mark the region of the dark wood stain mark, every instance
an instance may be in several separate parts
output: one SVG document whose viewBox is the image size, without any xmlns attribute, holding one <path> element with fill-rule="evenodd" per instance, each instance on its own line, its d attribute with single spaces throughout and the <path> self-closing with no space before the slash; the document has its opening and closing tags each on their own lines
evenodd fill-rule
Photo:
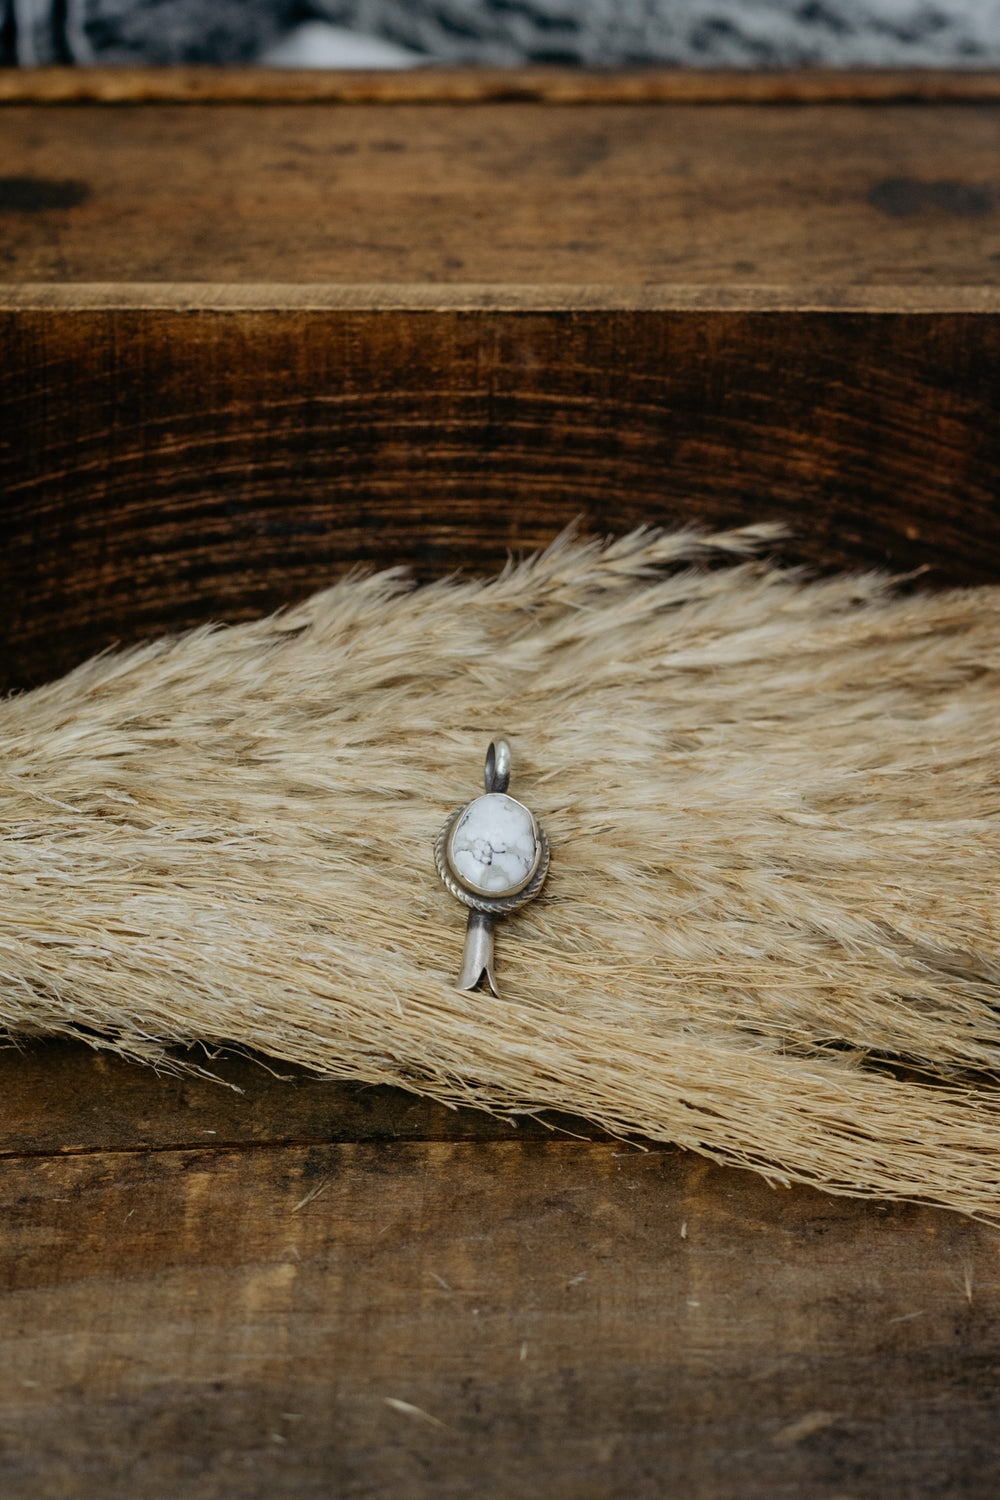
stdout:
<svg viewBox="0 0 1000 1500">
<path fill-rule="evenodd" d="M 868 202 L 882 213 L 898 218 L 911 217 L 930 210 L 937 210 L 953 217 L 966 218 L 978 218 L 990 213 L 994 205 L 991 193 L 984 187 L 951 180 L 924 182 L 916 179 L 899 177 L 886 179 L 873 186 L 867 196 Z"/>
<path fill-rule="evenodd" d="M 92 190 L 89 184 L 77 179 L 57 179 L 29 176 L 0 177 L 0 213 L 33 213 L 78 207 L 92 196 Z"/>
</svg>

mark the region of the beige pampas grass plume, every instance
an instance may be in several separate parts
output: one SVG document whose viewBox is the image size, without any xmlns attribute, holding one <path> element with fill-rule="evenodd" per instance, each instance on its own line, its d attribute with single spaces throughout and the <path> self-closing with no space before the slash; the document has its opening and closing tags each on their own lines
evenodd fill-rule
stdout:
<svg viewBox="0 0 1000 1500">
<path fill-rule="evenodd" d="M 234 1042 L 336 1077 L 395 1083 L 446 1101 L 517 1113 L 549 1106 L 768 1174 L 841 1192 L 930 1201 L 1000 1220 L 998 855 L 1000 851 L 1000 588 L 902 595 L 874 576 L 807 582 L 754 556 L 776 533 L 755 527 L 713 536 L 640 532 L 606 545 L 567 538 L 489 582 L 450 580 L 415 589 L 398 570 L 347 579 L 292 610 L 247 626 L 211 628 L 91 662 L 61 681 L 0 705 L 0 1004 L 8 1032 L 71 1034 L 150 1062 L 181 1046 Z M 466 914 L 437 881 L 432 845 L 447 814 L 478 791 L 484 748 L 497 732 L 512 741 L 517 793 L 538 815 L 552 841 L 552 869 L 541 897 L 501 925 L 496 943 L 503 998 L 455 991 Z"/>
</svg>

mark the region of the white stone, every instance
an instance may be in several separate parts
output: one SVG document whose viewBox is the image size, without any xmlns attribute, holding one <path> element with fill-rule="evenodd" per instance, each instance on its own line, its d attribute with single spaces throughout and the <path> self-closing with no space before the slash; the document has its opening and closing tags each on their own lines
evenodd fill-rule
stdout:
<svg viewBox="0 0 1000 1500">
<path fill-rule="evenodd" d="M 491 792 L 472 801 L 457 822 L 449 842 L 449 863 L 462 882 L 478 893 L 498 896 L 516 893 L 527 885 L 538 864 L 539 849 L 533 816 L 526 807 L 505 794 Z"/>
</svg>

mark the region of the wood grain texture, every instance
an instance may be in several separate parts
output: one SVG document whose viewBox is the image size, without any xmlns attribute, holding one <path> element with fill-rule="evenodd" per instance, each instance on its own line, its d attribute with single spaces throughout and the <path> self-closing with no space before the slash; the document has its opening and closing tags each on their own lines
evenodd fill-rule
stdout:
<svg viewBox="0 0 1000 1500">
<path fill-rule="evenodd" d="M 161 309 L 21 310 L 0 314 L 0 400 L 8 434 L 0 456 L 0 589 L 6 602 L 4 673 L 9 685 L 39 681 L 100 648 L 206 620 L 245 618 L 307 594 L 355 563 L 408 563 L 424 577 L 462 566 L 492 571 L 513 551 L 540 547 L 577 516 L 599 533 L 640 524 L 785 519 L 796 533 L 789 555 L 819 566 L 928 567 L 934 582 L 985 580 L 1000 572 L 998 384 L 1000 326 L 995 313 L 919 313 L 564 310 L 558 312 Z"/>
<path fill-rule="evenodd" d="M 335 104 L 12 105 L 0 113 L 7 171 L 0 192 L 6 277 L 0 405 L 10 437 L 1 451 L 0 584 L 9 603 L 4 684 L 33 683 L 108 645 L 211 618 L 240 619 L 308 593 L 356 561 L 412 563 L 425 576 L 457 566 L 495 567 L 511 549 L 541 546 L 577 514 L 599 531 L 647 521 L 789 519 L 799 535 L 790 555 L 833 566 L 930 567 L 939 582 L 996 577 L 996 318 L 1000 288 L 995 171 L 998 110 L 979 75 L 928 80 L 964 104 L 908 104 L 900 78 L 805 75 L 795 86 L 841 103 L 710 103 L 749 79 L 455 72 L 327 79 Z M 118 74 L 89 78 L 95 88 L 210 88 L 221 101 L 255 85 L 252 76 Z M 346 102 L 348 85 L 369 89 L 365 104 Z M 552 103 L 575 77 L 576 103 Z M 429 103 L 438 87 L 467 102 Z M 35 75 L 38 98 L 61 78 Z"/>
<path fill-rule="evenodd" d="M 882 286 L 792 283 L 785 285 L 588 283 L 584 284 L 450 283 L 121 282 L 91 283 L 56 282 L 0 283 L 0 312 L 131 312 L 381 312 L 542 313 L 593 312 L 922 313 L 1000 313 L 1000 285 L 904 285 Z"/>
<path fill-rule="evenodd" d="M 293 1066 L 235 1052 L 177 1054 L 177 1062 L 202 1068 L 208 1075 L 136 1067 L 107 1052 L 57 1040 L 34 1041 L 0 1060 L 0 1159 L 117 1151 L 159 1151 L 195 1145 L 218 1147 L 326 1144 L 331 1142 L 544 1139 L 576 1137 L 598 1142 L 608 1137 L 588 1122 L 551 1111 L 508 1119 L 471 1109 L 455 1110 L 401 1089 L 319 1079 Z"/>
<path fill-rule="evenodd" d="M 214 1063 L 242 1095 L 203 1080 L 163 1078 L 69 1044 L 37 1043 L 0 1064 L 0 1328 L 0 1488 L 12 1500 L 170 1493 L 189 1497 L 431 1496 L 653 1498 L 673 1492 L 710 1497 L 989 1497 L 995 1492 L 1000 1316 L 999 1236 L 955 1215 L 788 1192 L 672 1151 L 569 1139 L 526 1120 L 518 1127 L 415 1100 L 395 1090 L 276 1080 L 257 1064 L 224 1055 Z"/>
<path fill-rule="evenodd" d="M 338 1144 L 238 1150 L 188 1149 L 6 1162 L 0 1185 L 6 1229 L 0 1246 L 4 1356 L 0 1370 L 0 1472 L 6 1497 L 178 1494 L 188 1497 L 341 1496 L 652 1497 L 673 1493 L 741 1497 L 989 1496 L 995 1492 L 998 1312 L 997 1235 L 950 1216 L 791 1194 L 669 1151 L 646 1155 L 613 1145 L 531 1141 Z"/>
<path fill-rule="evenodd" d="M 0 104 L 197 102 L 202 103 L 465 103 L 499 102 L 516 105 L 533 102 L 570 104 L 694 102 L 698 103 L 935 102 L 1000 101 L 1000 73 L 996 70 L 875 69 L 855 70 L 675 70 L 660 68 L 591 70 L 550 67 L 498 68 L 453 66 L 367 71 L 189 67 L 4 69 L 0 74 Z"/>
<path fill-rule="evenodd" d="M 0 111 L 2 275 L 6 281 L 180 281 L 598 283 L 993 285 L 1000 283 L 996 149 L 1000 104 L 608 105 L 484 104 L 270 105 L 10 106 Z"/>
</svg>

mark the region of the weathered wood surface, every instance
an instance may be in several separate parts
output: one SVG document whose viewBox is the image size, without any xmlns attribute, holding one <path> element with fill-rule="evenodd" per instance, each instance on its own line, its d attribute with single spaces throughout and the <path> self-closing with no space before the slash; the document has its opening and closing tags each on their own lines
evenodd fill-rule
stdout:
<svg viewBox="0 0 1000 1500">
<path fill-rule="evenodd" d="M 238 1141 L 208 1082 L 175 1083 L 76 1048 L 39 1048 L 3 1059 L 0 1095 L 0 1181 L 0 1485 L 6 1500 L 177 1495 L 190 1499 L 386 1495 L 639 1500 L 673 1494 L 741 1500 L 994 1496 L 998 1455 L 1000 1296 L 997 1233 L 950 1214 L 790 1192 L 677 1153 L 522 1132 L 426 1104 L 416 1133 L 411 1100 L 382 1089 L 383 1118 L 357 1141 L 356 1098 L 341 1086 L 312 1084 L 328 1138 L 302 1143 L 301 1103 L 248 1064 L 227 1064 L 248 1090 L 239 1105 L 253 1121 Z M 229 1141 L 209 1143 L 226 1119 Z"/>
<path fill-rule="evenodd" d="M 289 70 L 269 68 L 215 68 L 205 67 L 107 68 L 60 67 L 0 70 L 0 104 L 19 103 L 343 103 L 545 103 L 564 104 L 640 103 L 812 103 L 833 101 L 887 103 L 924 101 L 933 103 L 1000 101 L 1000 73 L 994 70 L 879 69 L 851 70 L 677 70 L 658 68 L 592 70 L 537 66 L 518 69 L 456 66 L 427 66 L 398 70 Z"/>
<path fill-rule="evenodd" d="M 995 74 L 928 81 L 964 103 L 906 104 L 905 78 L 808 75 L 794 85 L 827 102 L 790 107 L 766 93 L 795 79 L 708 78 L 686 84 L 675 75 L 575 76 L 578 104 L 551 103 L 569 74 L 505 75 L 508 103 L 497 99 L 500 76 L 461 72 L 360 80 L 371 103 L 13 105 L 0 111 L 2 252 L 0 589 L 8 619 L 2 685 L 32 684 L 111 644 L 212 618 L 241 619 L 309 593 L 358 560 L 412 563 L 424 576 L 467 565 L 492 569 L 513 549 L 541 546 L 575 515 L 602 532 L 644 521 L 786 519 L 796 532 L 788 556 L 835 566 L 929 567 L 939 583 L 996 577 L 998 564 L 997 212 Z M 189 76 L 119 74 L 119 86 L 140 98 L 143 76 L 190 99 Z M 722 88 L 765 86 L 766 104 L 711 103 Z M 9 97 L 59 81 L 60 74 L 2 80 Z M 229 75 L 196 75 L 223 100 Z M 642 88 L 673 102 L 624 104 Z M 426 103 L 436 87 L 465 103 Z"/>
<path fill-rule="evenodd" d="M 739 104 L 333 104 L 328 107 L 286 104 L 11 105 L 0 110 L 2 273 L 5 281 L 448 282 L 606 284 L 684 283 L 998 285 L 996 159 L 1000 101 L 935 105 L 890 103 Z"/>
<path fill-rule="evenodd" d="M 6 435 L 0 453 L 0 581 L 7 645 L 0 668 L 6 686 L 37 682 L 112 644 L 204 621 L 250 617 L 323 586 L 354 562 L 409 563 L 425 576 L 463 566 L 492 571 L 514 551 L 540 547 L 577 516 L 601 534 L 645 522 L 725 524 L 770 517 L 792 525 L 789 555 L 815 565 L 929 568 L 934 583 L 986 580 L 1000 575 L 999 319 L 997 312 L 772 312 L 706 308 L 530 311 L 194 308 L 16 309 L 0 315 L 0 403 Z"/>
<path fill-rule="evenodd" d="M 549 1111 L 536 1116 L 499 1117 L 473 1109 L 454 1110 L 398 1088 L 318 1079 L 300 1069 L 262 1057 L 192 1050 L 154 1072 L 99 1049 L 92 1051 L 77 1044 L 53 1040 L 28 1043 L 18 1055 L 0 1054 L 0 1158 L 115 1151 L 156 1151 L 199 1144 L 222 1147 L 404 1140 L 439 1141 L 580 1138 L 602 1142 L 609 1137 L 586 1121 Z"/>
</svg>

